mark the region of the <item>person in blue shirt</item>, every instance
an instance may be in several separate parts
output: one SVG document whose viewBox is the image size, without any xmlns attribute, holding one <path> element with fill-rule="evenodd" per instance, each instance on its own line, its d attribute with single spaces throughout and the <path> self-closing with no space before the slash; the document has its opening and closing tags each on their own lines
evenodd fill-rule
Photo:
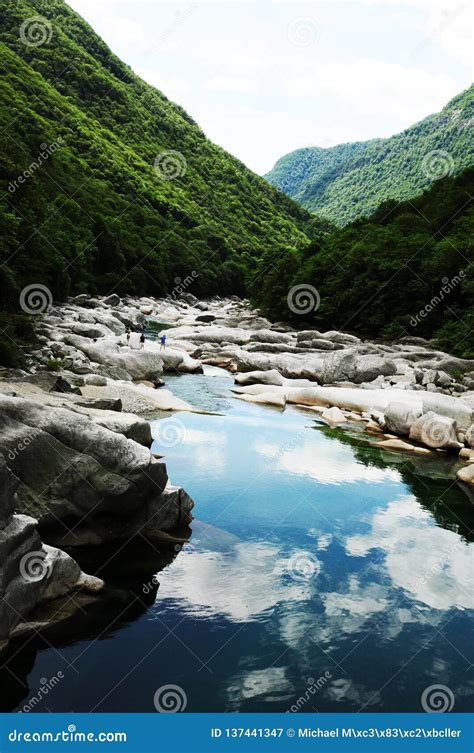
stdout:
<svg viewBox="0 0 474 753">
<path fill-rule="evenodd" d="M 164 334 L 163 333 L 160 337 L 160 350 L 165 348 L 166 346 L 166 335 Z"/>
</svg>

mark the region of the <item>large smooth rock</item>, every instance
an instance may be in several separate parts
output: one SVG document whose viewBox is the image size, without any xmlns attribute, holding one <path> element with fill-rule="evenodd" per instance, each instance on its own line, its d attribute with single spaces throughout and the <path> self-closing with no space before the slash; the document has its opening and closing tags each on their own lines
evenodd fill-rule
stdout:
<svg viewBox="0 0 474 753">
<path fill-rule="evenodd" d="M 271 330 L 265 329 L 263 330 L 258 330 L 251 332 L 250 339 L 251 342 L 273 343 L 282 344 L 293 342 L 294 340 L 293 336 L 289 334 L 278 332 Z"/>
<path fill-rule="evenodd" d="M 262 384 L 282 386 L 286 381 L 278 371 L 274 369 L 267 371 L 260 371 L 248 372 L 241 374 L 235 374 L 235 383 L 241 385 L 245 385 L 258 383 Z"/>
<path fill-rule="evenodd" d="M 421 398 L 424 414 L 431 410 L 455 420 L 459 430 L 465 431 L 472 425 L 473 411 L 470 406 L 459 399 L 451 396 L 394 389 L 385 389 L 363 390 L 358 388 L 342 387 L 316 386 L 291 387 L 292 380 L 287 380 L 284 386 L 276 386 L 260 384 L 255 384 L 233 388 L 233 392 L 241 394 L 257 394 L 270 391 L 274 394 L 282 394 L 288 403 L 312 406 L 333 406 L 358 412 L 370 412 L 375 410 L 384 413 L 391 402 L 405 402 L 418 407 Z"/>
<path fill-rule="evenodd" d="M 3 482 L 1 496 L 3 520 L 0 529 L 0 644 L 4 648 L 10 635 L 17 625 L 27 620 L 34 609 L 42 601 L 66 594 L 80 585 L 99 590 L 105 585 L 98 579 L 84 574 L 77 563 L 66 553 L 46 545 L 41 541 L 37 528 L 37 521 L 29 516 L 18 514 L 7 514 L 17 502 L 16 491 L 18 482 L 0 455 L 0 475 Z"/>
<path fill-rule="evenodd" d="M 123 369 L 134 379 L 157 379 L 163 371 L 163 360 L 156 350 L 151 351 L 143 350 L 134 350 L 118 343 L 115 338 L 103 338 L 95 342 L 87 338 L 80 337 L 76 335 L 66 335 L 65 341 L 85 353 L 90 360 L 98 363 Z"/>
<path fill-rule="evenodd" d="M 457 439 L 457 427 L 454 419 L 439 415 L 431 410 L 416 420 L 412 425 L 409 434 L 409 438 L 434 449 L 460 449 L 461 446 Z"/>
<path fill-rule="evenodd" d="M 92 514 L 106 513 L 125 516 L 131 515 L 151 497 L 159 495 L 167 483 L 166 467 L 152 458 L 148 449 L 122 435 L 96 424 L 88 418 L 64 409 L 54 409 L 21 399 L 0 396 L 0 451 L 11 458 L 10 467 L 20 481 L 18 492 L 18 510 L 34 515 L 43 526 L 56 524 L 59 520 L 77 521 Z"/>
<path fill-rule="evenodd" d="M 474 486 L 474 465 L 472 463 L 460 469 L 457 473 L 457 478 L 464 483 Z"/>
<path fill-rule="evenodd" d="M 89 410 L 87 414 L 93 422 L 110 430 L 123 435 L 146 447 L 150 447 L 153 441 L 151 431 L 150 422 L 134 414 L 121 412 Z"/>
<path fill-rule="evenodd" d="M 384 419 L 387 430 L 396 434 L 403 436 L 408 436 L 412 426 L 418 418 L 422 415 L 423 407 L 421 400 L 417 403 L 395 402 L 390 402 L 384 413 Z"/>
<path fill-rule="evenodd" d="M 9 519 L 13 512 L 15 507 L 16 497 L 16 493 L 19 483 L 18 479 L 13 475 L 7 465 L 5 458 L 0 454 L 0 531 L 5 521 Z"/>
</svg>

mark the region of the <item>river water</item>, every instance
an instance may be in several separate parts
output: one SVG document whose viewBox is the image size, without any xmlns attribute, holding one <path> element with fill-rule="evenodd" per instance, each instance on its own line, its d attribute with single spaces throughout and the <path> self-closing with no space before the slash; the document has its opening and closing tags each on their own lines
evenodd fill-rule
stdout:
<svg viewBox="0 0 474 753">
<path fill-rule="evenodd" d="M 18 646 L 2 672 L 3 708 L 21 709 L 45 681 L 62 671 L 61 682 L 36 706 L 35 711 L 155 711 L 156 691 L 166 685 L 176 685 L 188 711 L 419 711 L 424 690 L 438 684 L 456 711 L 471 710 L 474 688 L 472 675 L 474 598 L 473 587 L 473 510 L 461 490 L 446 478 L 450 463 L 419 458 L 415 466 L 404 456 L 377 451 L 355 428 L 349 433 L 322 426 L 315 413 L 293 407 L 284 411 L 231 398 L 232 377 L 219 369 L 206 367 L 204 375 L 167 376 L 172 392 L 215 415 L 179 413 L 153 423 L 156 451 L 165 455 L 170 478 L 187 489 L 196 502 L 191 538 L 179 551 L 156 552 L 150 582 L 131 577 L 145 554 L 140 547 L 121 552 L 110 571 L 130 597 L 97 607 L 83 606 L 84 613 L 43 639 L 33 638 Z M 125 590 L 122 573 L 128 573 L 131 581 Z"/>
</svg>

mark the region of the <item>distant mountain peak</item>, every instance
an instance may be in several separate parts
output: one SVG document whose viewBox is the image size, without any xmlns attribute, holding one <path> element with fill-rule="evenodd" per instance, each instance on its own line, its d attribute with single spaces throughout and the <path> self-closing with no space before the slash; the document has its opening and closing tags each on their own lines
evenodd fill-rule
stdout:
<svg viewBox="0 0 474 753">
<path fill-rule="evenodd" d="M 341 144 L 329 148 L 307 147 L 296 150 L 280 158 L 270 172 L 265 176 L 268 181 L 310 211 L 341 225 L 373 212 L 381 202 L 391 199 L 398 201 L 408 199 L 426 190 L 438 176 L 426 166 L 438 160 L 441 152 L 445 152 L 445 174 L 457 174 L 474 162 L 474 139 L 472 128 L 474 121 L 474 86 L 455 96 L 439 113 L 432 114 L 394 136 Z"/>
</svg>

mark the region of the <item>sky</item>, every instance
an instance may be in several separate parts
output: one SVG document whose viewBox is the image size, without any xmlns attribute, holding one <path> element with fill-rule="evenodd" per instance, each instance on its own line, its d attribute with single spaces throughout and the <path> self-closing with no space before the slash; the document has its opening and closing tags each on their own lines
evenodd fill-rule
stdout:
<svg viewBox="0 0 474 753">
<path fill-rule="evenodd" d="M 211 2 L 176 0 L 172 3 L 159 0 L 68 0 L 70 6 L 80 13 L 123 61 L 144 79 L 186 109 L 210 139 L 232 153 L 254 171 L 264 175 L 283 154 L 305 146 L 329 147 L 339 143 L 393 135 L 437 110 L 472 82 L 472 11 L 468 0 L 362 0 L 301 3 L 270 0 L 264 2 L 215 0 Z"/>
</svg>

